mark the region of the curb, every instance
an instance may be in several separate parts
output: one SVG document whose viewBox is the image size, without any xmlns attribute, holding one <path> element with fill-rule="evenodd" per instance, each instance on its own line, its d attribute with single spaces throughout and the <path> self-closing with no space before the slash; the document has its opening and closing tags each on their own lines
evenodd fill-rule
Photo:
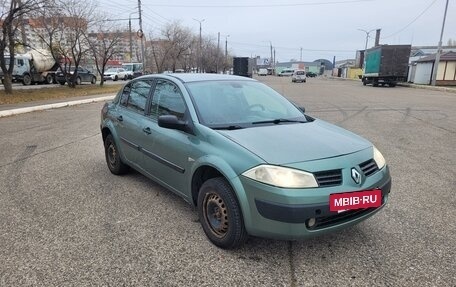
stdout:
<svg viewBox="0 0 456 287">
<path fill-rule="evenodd" d="M 456 88 L 440 87 L 431 86 L 425 85 L 421 85 L 406 83 L 398 83 L 397 85 L 399 86 L 412 88 L 419 89 L 424 89 L 436 91 L 447 92 L 452 93 L 456 93 Z"/>
<path fill-rule="evenodd" d="M 115 96 L 113 95 L 111 96 L 107 96 L 95 98 L 65 102 L 49 104 L 44 105 L 13 109 L 0 111 L 0 118 L 15 115 L 37 111 L 52 109 L 73 106 L 83 104 L 112 100 Z"/>
</svg>

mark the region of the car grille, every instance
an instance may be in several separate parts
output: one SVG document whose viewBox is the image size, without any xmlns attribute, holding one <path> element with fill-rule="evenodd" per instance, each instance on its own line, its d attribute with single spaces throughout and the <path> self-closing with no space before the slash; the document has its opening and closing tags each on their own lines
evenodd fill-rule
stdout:
<svg viewBox="0 0 456 287">
<path fill-rule="evenodd" d="M 377 165 L 373 158 L 369 160 L 364 162 L 359 165 L 362 171 L 366 177 L 371 175 L 375 173 L 375 172 L 379 170 Z"/>
<path fill-rule="evenodd" d="M 342 173 L 340 169 L 336 169 L 338 170 L 334 170 L 315 172 L 314 175 L 318 184 L 320 187 L 324 187 L 340 185 L 342 184 Z"/>
</svg>

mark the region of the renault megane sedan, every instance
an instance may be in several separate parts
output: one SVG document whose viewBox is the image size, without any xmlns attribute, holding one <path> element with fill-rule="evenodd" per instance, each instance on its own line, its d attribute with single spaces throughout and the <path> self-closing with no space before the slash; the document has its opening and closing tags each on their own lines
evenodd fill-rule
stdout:
<svg viewBox="0 0 456 287">
<path fill-rule="evenodd" d="M 104 105 L 101 117 L 101 129 L 108 169 L 114 174 L 123 174 L 132 168 L 177 194 L 197 209 L 202 228 L 211 242 L 222 248 L 234 248 L 242 245 L 249 235 L 277 239 L 296 240 L 339 230 L 356 224 L 375 214 L 387 203 L 391 185 L 389 169 L 380 151 L 368 141 L 344 129 L 312 117 L 271 88 L 253 79 L 237 76 L 209 74 L 157 74 L 136 78 L 122 88 L 113 101 Z"/>
</svg>

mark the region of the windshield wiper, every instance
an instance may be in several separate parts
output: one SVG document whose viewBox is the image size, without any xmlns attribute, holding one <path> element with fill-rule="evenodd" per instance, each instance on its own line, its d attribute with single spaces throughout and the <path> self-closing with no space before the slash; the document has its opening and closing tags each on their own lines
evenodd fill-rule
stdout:
<svg viewBox="0 0 456 287">
<path fill-rule="evenodd" d="M 307 121 L 299 120 L 295 120 L 287 119 L 279 118 L 281 119 L 277 119 L 261 121 L 252 122 L 253 125 L 258 124 L 266 124 L 271 123 L 275 124 L 284 123 L 304 123 Z"/>
<path fill-rule="evenodd" d="M 230 125 L 228 126 L 222 126 L 212 127 L 212 129 L 217 130 L 232 130 L 243 129 L 244 127 L 237 125 Z"/>
</svg>

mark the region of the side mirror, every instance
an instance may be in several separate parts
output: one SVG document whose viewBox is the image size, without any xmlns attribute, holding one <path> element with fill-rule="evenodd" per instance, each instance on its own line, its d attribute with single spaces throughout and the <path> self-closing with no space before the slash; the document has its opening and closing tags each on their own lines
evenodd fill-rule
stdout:
<svg viewBox="0 0 456 287">
<path fill-rule="evenodd" d="M 158 125 L 163 128 L 179 130 L 190 133 L 192 133 L 191 129 L 187 123 L 187 122 L 179 120 L 175 115 L 163 115 L 158 117 Z"/>
<path fill-rule="evenodd" d="M 305 107 L 301 106 L 297 107 L 304 113 L 305 113 Z"/>
</svg>

